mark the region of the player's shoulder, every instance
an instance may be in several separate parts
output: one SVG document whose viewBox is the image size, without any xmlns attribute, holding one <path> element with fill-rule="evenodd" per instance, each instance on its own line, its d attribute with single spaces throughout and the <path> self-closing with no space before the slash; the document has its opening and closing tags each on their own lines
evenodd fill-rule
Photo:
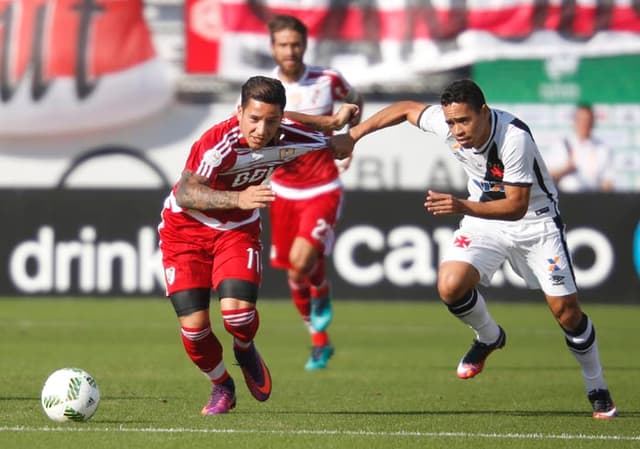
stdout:
<svg viewBox="0 0 640 449">
<path fill-rule="evenodd" d="M 292 119 L 284 117 L 280 126 L 282 137 L 281 141 L 290 142 L 299 142 L 297 143 L 313 142 L 324 139 L 326 137 L 323 133 Z"/>
<path fill-rule="evenodd" d="M 231 147 L 240 140 L 241 131 L 240 133 L 239 123 L 236 116 L 233 116 L 215 124 L 209 128 L 202 134 L 197 143 L 197 146 L 205 150 L 224 147 Z"/>
<path fill-rule="evenodd" d="M 343 78 L 341 72 L 333 68 L 325 66 L 307 66 L 307 77 L 310 78 L 328 77 L 331 78 Z"/>
</svg>

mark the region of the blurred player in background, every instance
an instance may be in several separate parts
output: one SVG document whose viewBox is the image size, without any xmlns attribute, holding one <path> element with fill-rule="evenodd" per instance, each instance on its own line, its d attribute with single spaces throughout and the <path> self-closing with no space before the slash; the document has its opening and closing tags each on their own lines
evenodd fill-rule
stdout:
<svg viewBox="0 0 640 449">
<path fill-rule="evenodd" d="M 292 163 L 278 169 L 272 175 L 271 186 L 277 198 L 270 208 L 271 230 L 271 263 L 273 267 L 286 270 L 292 299 L 311 335 L 312 351 L 304 369 L 313 370 L 325 368 L 334 351 L 327 332 L 332 316 L 329 284 L 326 274 L 326 258 L 331 252 L 334 241 L 334 229 L 338 220 L 343 197 L 343 191 L 338 169 L 332 155 L 327 152 L 316 152 L 302 156 Z M 277 66 L 272 74 L 284 84 L 287 96 L 287 115 L 296 118 L 291 112 L 301 112 L 314 115 L 332 115 L 335 101 L 357 105 L 361 114 L 362 98 L 337 71 L 323 67 L 308 66 L 303 61 L 307 45 L 307 27 L 294 16 L 278 15 L 268 22 L 272 54 Z M 348 125 L 356 125 L 360 119 L 358 114 Z M 340 168 L 347 169 L 347 160 Z M 324 129 L 330 133 L 333 129 Z"/>
<path fill-rule="evenodd" d="M 212 331 L 209 312 L 211 288 L 217 291 L 225 329 L 233 336 L 233 351 L 251 394 L 259 401 L 266 401 L 272 392 L 271 376 L 253 341 L 259 326 L 259 316 L 256 308 L 262 268 L 260 233 L 261 227 L 259 210 L 271 203 L 275 197 L 270 187 L 261 184 L 277 166 L 289 161 L 294 148 L 307 148 L 332 156 L 326 148 L 327 136 L 283 117 L 287 97 L 281 82 L 268 77 L 252 77 L 243 85 L 240 104 L 236 115 L 213 126 L 193 145 L 180 178 L 165 201 L 159 233 L 167 293 L 178 317 L 183 345 L 188 356 L 213 383 L 210 399 L 201 412 L 205 415 L 228 413 L 236 404 L 235 385 L 224 364 L 222 346 Z M 338 121 L 344 125 L 351 117 L 348 109 L 341 108 L 337 115 L 344 114 Z M 308 117 L 308 122 L 321 122 L 320 118 Z"/>
<path fill-rule="evenodd" d="M 557 142 L 546 156 L 550 174 L 560 190 L 568 192 L 609 191 L 613 190 L 613 183 L 614 175 L 611 149 L 602 141 L 593 135 L 593 129 L 595 125 L 595 116 L 591 104 L 582 103 L 577 105 L 573 118 L 573 134 Z"/>
<path fill-rule="evenodd" d="M 563 330 L 567 347 L 581 366 L 588 399 L 592 405 L 594 418 L 607 419 L 616 416 L 617 412 L 603 375 L 594 325 L 579 305 L 572 264 L 566 241 L 565 229 L 559 213 L 557 192 L 527 125 L 510 113 L 488 107 L 482 90 L 471 80 L 460 80 L 452 83 L 442 92 L 439 105 L 429 105 L 411 101 L 398 102 L 383 109 L 343 135 L 333 137 L 332 144 L 338 156 L 350 155 L 356 141 L 374 131 L 407 121 L 425 131 L 442 138 L 453 154 L 463 165 L 468 177 L 469 198 L 460 199 L 450 194 L 428 191 L 424 208 L 434 215 L 464 215 L 440 266 L 438 276 L 438 292 L 451 313 L 474 331 L 476 337 L 469 351 L 462 357 L 457 368 L 457 376 L 462 379 L 473 378 L 482 371 L 487 357 L 495 350 L 505 346 L 506 334 L 489 313 L 478 284 L 489 285 L 494 274 L 507 259 L 530 288 L 541 289 L 544 293 L 548 306 Z"/>
</svg>

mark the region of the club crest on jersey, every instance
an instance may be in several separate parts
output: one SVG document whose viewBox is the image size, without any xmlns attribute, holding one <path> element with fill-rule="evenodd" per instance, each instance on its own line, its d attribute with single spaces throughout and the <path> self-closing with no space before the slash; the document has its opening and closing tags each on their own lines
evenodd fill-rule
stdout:
<svg viewBox="0 0 640 449">
<path fill-rule="evenodd" d="M 279 149 L 279 155 L 281 159 L 286 159 L 294 157 L 296 153 L 296 148 L 292 147 L 284 147 Z"/>
<path fill-rule="evenodd" d="M 175 267 L 169 267 L 165 269 L 165 277 L 168 284 L 171 285 L 175 282 L 175 274 L 176 272 Z"/>
<path fill-rule="evenodd" d="M 203 157 L 203 161 L 208 165 L 212 167 L 217 167 L 221 164 L 223 156 L 219 150 L 215 149 L 210 149 L 204 153 Z"/>
<path fill-rule="evenodd" d="M 471 239 L 466 236 L 462 235 L 455 237 L 454 244 L 455 247 L 466 249 L 467 247 L 468 249 L 471 244 Z"/>
</svg>

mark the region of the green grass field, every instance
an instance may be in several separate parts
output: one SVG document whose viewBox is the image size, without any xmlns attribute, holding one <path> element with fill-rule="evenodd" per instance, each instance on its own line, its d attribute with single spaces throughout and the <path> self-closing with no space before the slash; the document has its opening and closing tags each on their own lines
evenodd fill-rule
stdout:
<svg viewBox="0 0 640 449">
<path fill-rule="evenodd" d="M 238 367 L 233 364 L 229 338 L 222 328 L 216 308 L 213 328 L 225 344 L 227 366 L 237 383 L 238 406 L 225 416 L 201 417 L 198 412 L 210 394 L 208 382 L 184 355 L 171 305 L 161 299 L 129 300 L 0 299 L 0 448 L 196 448 L 394 448 L 640 448 L 640 408 L 639 307 L 592 305 L 584 307 L 596 323 L 605 372 L 621 416 L 613 421 L 592 420 L 577 363 L 565 348 L 562 333 L 543 304 L 490 304 L 491 311 L 508 333 L 507 347 L 491 356 L 482 375 L 466 382 L 455 378 L 455 365 L 472 340 L 472 332 L 456 321 L 440 303 L 386 302 L 334 302 L 335 316 L 331 329 L 336 352 L 328 370 L 310 373 L 302 370 L 309 351 L 308 336 L 289 301 L 260 301 L 261 327 L 256 343 L 272 371 L 274 386 L 271 400 L 260 404 L 249 395 Z M 46 377 L 56 369 L 69 366 L 85 368 L 97 379 L 103 397 L 96 415 L 87 423 L 60 424 L 49 421 L 40 407 L 39 394 Z"/>
</svg>

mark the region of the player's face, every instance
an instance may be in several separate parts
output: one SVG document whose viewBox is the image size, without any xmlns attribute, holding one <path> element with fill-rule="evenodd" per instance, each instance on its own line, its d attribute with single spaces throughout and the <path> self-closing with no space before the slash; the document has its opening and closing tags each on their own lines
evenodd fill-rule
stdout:
<svg viewBox="0 0 640 449">
<path fill-rule="evenodd" d="M 581 139 L 586 139 L 590 137 L 591 133 L 594 123 L 594 119 L 593 114 L 590 110 L 583 108 L 578 108 L 575 113 L 575 129 L 577 136 Z"/>
<path fill-rule="evenodd" d="M 491 129 L 491 117 L 489 108 L 484 104 L 480 111 L 475 111 L 468 103 L 452 103 L 443 107 L 446 122 L 453 136 L 460 145 L 465 148 L 479 148 L 488 140 Z"/>
<path fill-rule="evenodd" d="M 296 31 L 288 29 L 284 29 L 277 32 L 273 33 L 271 49 L 273 57 L 281 72 L 286 77 L 295 80 L 302 75 L 304 68 L 303 59 L 306 48 L 306 45 L 301 34 Z"/>
<path fill-rule="evenodd" d="M 245 107 L 238 106 L 237 116 L 239 121 L 241 131 L 251 149 L 259 149 L 265 146 L 271 142 L 278 132 L 283 115 L 283 113 L 279 105 L 262 102 L 254 99 L 250 99 Z"/>
</svg>

